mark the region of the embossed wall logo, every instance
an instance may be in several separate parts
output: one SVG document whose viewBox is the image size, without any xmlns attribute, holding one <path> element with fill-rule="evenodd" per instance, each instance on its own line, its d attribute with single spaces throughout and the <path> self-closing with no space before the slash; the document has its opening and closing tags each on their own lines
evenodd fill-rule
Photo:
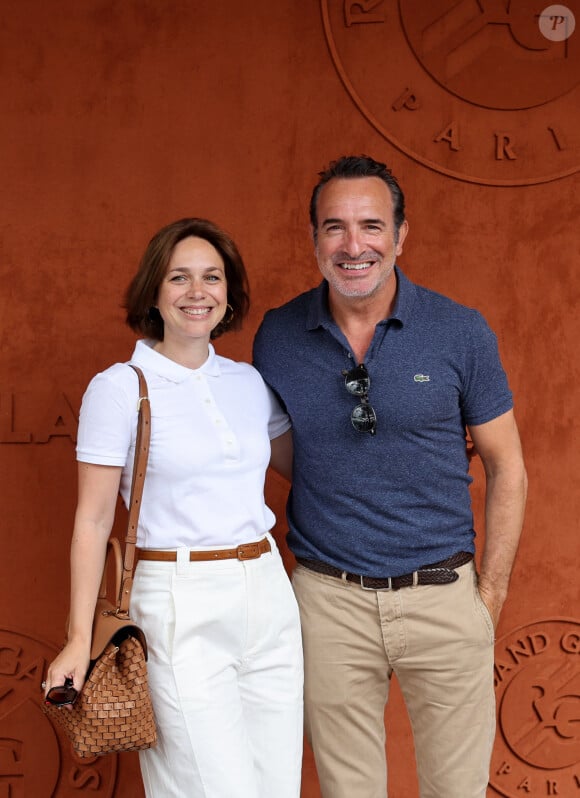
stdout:
<svg viewBox="0 0 580 798">
<path fill-rule="evenodd" d="M 321 0 L 325 31 L 332 58 L 347 91 L 371 124 L 396 147 L 426 166 L 467 181 L 493 185 L 523 185 L 550 181 L 580 170 L 580 137 L 577 112 L 580 105 L 580 42 L 577 33 L 558 40 L 546 37 L 539 26 L 559 22 L 542 16 L 546 0 L 436 0 Z M 580 0 L 570 0 L 568 20 L 578 15 Z"/>
<path fill-rule="evenodd" d="M 69 798 L 85 795 L 94 798 L 111 798 L 116 780 L 117 756 L 113 755 L 80 760 L 75 756 L 67 739 L 57 732 L 40 708 L 41 684 L 47 665 L 57 653 L 57 649 L 31 637 L 0 628 L 0 794 L 9 798 Z"/>
<path fill-rule="evenodd" d="M 498 718 L 498 732 L 492 760 L 490 784 L 500 794 L 509 798 L 519 798 L 523 796 L 564 796 L 580 794 L 580 623 L 571 620 L 558 619 L 537 622 L 511 632 L 496 642 L 495 682 Z"/>
</svg>

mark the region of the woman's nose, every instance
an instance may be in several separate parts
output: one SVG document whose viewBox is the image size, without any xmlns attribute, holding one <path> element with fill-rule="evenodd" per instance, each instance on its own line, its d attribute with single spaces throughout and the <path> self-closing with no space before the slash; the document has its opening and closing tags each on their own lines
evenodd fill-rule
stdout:
<svg viewBox="0 0 580 798">
<path fill-rule="evenodd" d="M 204 283 L 200 280 L 192 280 L 189 285 L 188 291 L 188 295 L 189 295 L 195 298 L 200 298 L 204 296 Z"/>
</svg>

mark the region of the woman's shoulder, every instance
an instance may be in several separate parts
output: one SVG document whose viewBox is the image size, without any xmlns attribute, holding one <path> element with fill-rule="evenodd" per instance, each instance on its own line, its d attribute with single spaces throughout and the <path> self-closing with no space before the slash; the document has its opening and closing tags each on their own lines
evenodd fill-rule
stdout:
<svg viewBox="0 0 580 798">
<path fill-rule="evenodd" d="M 222 372 L 228 374 L 233 374 L 251 377 L 255 375 L 260 376 L 254 366 L 247 362 L 234 360 L 220 355 L 216 355 L 216 359 Z"/>
<path fill-rule="evenodd" d="M 87 393 L 114 393 L 130 397 L 138 391 L 138 379 L 134 369 L 130 367 L 128 362 L 123 363 L 119 362 L 112 365 L 102 371 L 97 373 L 90 381 L 87 388 Z"/>
<path fill-rule="evenodd" d="M 247 362 L 234 360 L 220 356 L 216 356 L 220 368 L 220 372 L 224 377 L 228 377 L 247 384 L 266 387 L 262 377 L 254 366 Z"/>
</svg>

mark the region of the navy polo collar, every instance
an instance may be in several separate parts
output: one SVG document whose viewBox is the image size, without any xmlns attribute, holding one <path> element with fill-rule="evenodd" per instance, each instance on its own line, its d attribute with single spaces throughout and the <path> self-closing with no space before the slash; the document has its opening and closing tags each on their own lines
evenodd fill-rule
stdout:
<svg viewBox="0 0 580 798">
<path fill-rule="evenodd" d="M 393 313 L 380 324 L 385 324 L 392 321 L 398 321 L 402 326 L 410 320 L 411 308 L 415 298 L 416 287 L 404 274 L 399 267 L 395 265 L 395 272 L 397 280 L 397 291 Z M 328 282 L 324 280 L 312 291 L 306 323 L 306 330 L 314 330 L 321 327 L 326 329 L 335 323 L 330 313 L 328 303 Z"/>
</svg>

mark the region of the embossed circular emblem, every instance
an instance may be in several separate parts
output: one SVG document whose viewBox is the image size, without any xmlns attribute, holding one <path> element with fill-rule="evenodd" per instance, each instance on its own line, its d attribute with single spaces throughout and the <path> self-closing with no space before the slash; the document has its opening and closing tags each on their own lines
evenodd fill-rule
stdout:
<svg viewBox="0 0 580 798">
<path fill-rule="evenodd" d="M 513 631 L 496 642 L 495 682 L 498 722 L 498 729 L 491 766 L 490 785 L 506 798 L 519 798 L 523 796 L 565 796 L 580 793 L 580 622 L 558 619 L 536 622 Z"/>
<path fill-rule="evenodd" d="M 11 631 L 0 629 L 0 776 L 1 794 L 15 798 L 30 796 L 37 798 L 71 798 L 86 795 L 92 798 L 110 798 L 114 791 L 118 756 L 110 755 L 81 760 L 75 756 L 68 740 L 55 729 L 41 710 L 41 683 L 48 664 L 59 653 L 57 649 L 37 639 Z"/>
<path fill-rule="evenodd" d="M 392 0 L 321 0 L 325 32 L 334 64 L 349 94 L 367 119 L 391 144 L 426 166 L 459 179 L 488 185 L 524 185 L 546 182 L 580 171 L 580 134 L 577 120 L 580 103 L 580 43 L 577 30 L 565 38 L 546 37 L 546 25 L 571 28 L 571 21 L 580 11 L 580 0 L 570 0 L 564 23 L 557 15 L 541 16 L 546 3 L 530 0 Z"/>
</svg>

